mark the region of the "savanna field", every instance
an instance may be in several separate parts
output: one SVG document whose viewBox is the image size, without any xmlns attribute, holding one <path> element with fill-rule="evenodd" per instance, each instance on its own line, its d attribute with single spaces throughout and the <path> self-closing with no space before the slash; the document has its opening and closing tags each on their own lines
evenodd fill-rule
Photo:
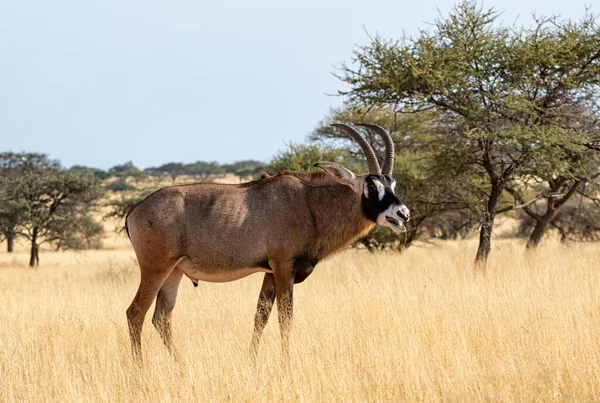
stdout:
<svg viewBox="0 0 600 403">
<path fill-rule="evenodd" d="M 189 280 L 183 280 L 173 317 L 176 358 L 169 355 L 147 315 L 143 335 L 144 362 L 140 368 L 131 359 L 125 312 L 138 287 L 139 273 L 132 249 L 123 237 L 109 234 L 104 250 L 83 252 L 42 252 L 40 269 L 28 269 L 26 249 L 0 254 L 0 401 L 381 401 L 600 401 L 600 245 L 576 244 L 567 247 L 548 241 L 535 254 L 525 255 L 521 241 L 497 240 L 486 273 L 472 267 L 476 243 L 468 240 L 415 246 L 401 255 L 348 250 L 320 264 L 312 275 L 295 289 L 295 321 L 291 362 L 287 371 L 282 365 L 276 311 L 267 326 L 256 365 L 248 357 L 256 301 L 263 275 L 256 274 L 234 283 L 218 284 L 201 283 L 196 289 Z"/>
</svg>

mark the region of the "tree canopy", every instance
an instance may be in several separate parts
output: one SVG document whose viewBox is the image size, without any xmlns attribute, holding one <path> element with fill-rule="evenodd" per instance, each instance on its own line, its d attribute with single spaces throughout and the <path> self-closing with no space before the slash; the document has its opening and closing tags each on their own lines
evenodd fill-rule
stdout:
<svg viewBox="0 0 600 403">
<path fill-rule="evenodd" d="M 562 20 L 558 17 L 537 18 L 533 28 L 499 25 L 495 9 L 485 9 L 475 1 L 463 1 L 447 16 L 441 17 L 433 23 L 431 31 L 422 30 L 416 38 L 403 37 L 398 40 L 386 40 L 376 36 L 370 44 L 356 49 L 351 62 L 342 64 L 338 77 L 350 86 L 349 90 L 340 92 L 351 106 L 361 108 L 388 106 L 398 113 L 434 113 L 438 122 L 437 140 L 432 146 L 434 169 L 462 180 L 471 197 L 480 201 L 471 207 L 480 215 L 480 245 L 477 255 L 477 261 L 485 261 L 490 251 L 492 229 L 496 214 L 520 206 L 516 199 L 512 206 L 500 206 L 507 187 L 563 176 L 574 181 L 582 161 L 598 157 L 590 147 L 598 137 L 598 92 L 600 88 L 600 30 L 596 17 L 589 12 L 579 21 Z"/>
<path fill-rule="evenodd" d="M 45 243 L 55 243 L 58 248 L 82 249 L 98 245 L 98 238 L 102 231 L 102 226 L 91 218 L 90 214 L 93 203 L 103 194 L 98 179 L 92 172 L 63 170 L 57 162 L 49 159 L 44 154 L 14 153 L 5 153 L 0 156 L 1 165 L 0 174 L 1 187 L 0 198 L 2 208 L 0 215 L 5 220 L 10 219 L 12 226 L 10 230 L 13 237 L 23 237 L 31 243 L 30 266 L 39 264 L 39 246 Z"/>
</svg>

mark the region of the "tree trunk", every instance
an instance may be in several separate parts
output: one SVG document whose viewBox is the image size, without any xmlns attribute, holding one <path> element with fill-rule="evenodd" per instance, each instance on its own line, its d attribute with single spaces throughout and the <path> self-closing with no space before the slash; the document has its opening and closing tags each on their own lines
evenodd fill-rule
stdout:
<svg viewBox="0 0 600 403">
<path fill-rule="evenodd" d="M 414 230 L 407 231 L 405 237 L 405 241 L 403 245 L 405 249 L 411 246 L 415 240 L 417 236 L 417 231 L 416 229 L 412 229 Z"/>
<path fill-rule="evenodd" d="M 551 220 L 546 217 L 546 215 L 541 218 L 541 220 L 537 221 L 535 226 L 527 242 L 526 249 L 533 249 L 537 247 L 545 232 Z"/>
<path fill-rule="evenodd" d="M 418 218 L 414 218 L 410 221 L 413 223 L 409 226 L 408 225 L 405 234 L 405 241 L 403 247 L 407 248 L 412 245 L 415 240 L 416 240 L 419 233 L 419 228 L 425 219 L 425 215 Z"/>
<path fill-rule="evenodd" d="M 14 234 L 9 232 L 10 233 L 6 234 L 7 246 L 7 252 L 9 253 L 13 252 L 14 242 Z"/>
<path fill-rule="evenodd" d="M 582 180 L 576 180 L 567 193 L 560 199 L 549 198 L 547 202 L 546 213 L 542 216 L 538 216 L 536 219 L 536 224 L 530 236 L 525 249 L 535 249 L 539 244 L 549 224 L 555 219 L 559 212 L 560 207 L 564 205 L 575 193 Z M 551 192 L 558 192 L 565 181 L 561 182 L 557 182 L 557 184 L 551 187 Z M 565 238 L 565 234 L 560 234 Z"/>
<path fill-rule="evenodd" d="M 493 182 L 491 192 L 488 201 L 486 210 L 483 214 L 481 222 L 481 226 L 478 249 L 476 256 L 475 263 L 485 266 L 486 263 L 491 250 L 491 239 L 496 213 L 496 207 L 501 194 L 503 190 L 503 185 L 499 182 Z"/>
<path fill-rule="evenodd" d="M 37 243 L 37 240 L 38 228 L 34 228 L 33 231 L 31 241 L 31 245 L 30 258 L 29 265 L 30 267 L 34 267 L 39 264 L 39 250 L 38 252 L 39 247 Z"/>
<path fill-rule="evenodd" d="M 534 249 L 537 247 L 550 223 L 555 219 L 559 211 L 559 207 L 553 202 L 548 204 L 547 211 L 545 214 L 537 219 L 535 226 L 527 242 L 526 249 Z"/>
<path fill-rule="evenodd" d="M 485 265 L 487 261 L 489 254 L 491 250 L 491 238 L 495 217 L 495 213 L 485 212 L 482 218 L 480 234 L 479 239 L 479 243 L 476 256 L 475 262 Z"/>
</svg>

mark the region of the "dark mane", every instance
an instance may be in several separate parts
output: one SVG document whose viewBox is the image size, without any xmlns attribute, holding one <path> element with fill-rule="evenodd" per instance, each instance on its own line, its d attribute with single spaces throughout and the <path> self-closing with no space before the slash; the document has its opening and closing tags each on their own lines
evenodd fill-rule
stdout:
<svg viewBox="0 0 600 403">
<path fill-rule="evenodd" d="M 329 183 L 336 182 L 330 175 L 324 172 L 306 173 L 308 172 L 297 172 L 289 170 L 285 170 L 278 173 L 276 176 L 292 176 L 304 181 L 317 184 Z"/>
</svg>

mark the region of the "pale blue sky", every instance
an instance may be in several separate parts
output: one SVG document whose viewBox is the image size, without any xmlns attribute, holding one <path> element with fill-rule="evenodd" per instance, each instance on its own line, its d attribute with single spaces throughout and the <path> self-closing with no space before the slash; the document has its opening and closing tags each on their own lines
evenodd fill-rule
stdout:
<svg viewBox="0 0 600 403">
<path fill-rule="evenodd" d="M 294 3 L 279 1 L 226 1 L 214 2 L 183 0 L 162 1 L 104 0 L 5 0 L 0 3 L 0 150 L 46 152 L 67 166 L 78 164 L 104 168 L 130 160 L 142 168 L 169 162 L 192 162 L 198 160 L 215 160 L 223 163 L 243 159 L 267 160 L 290 141 L 301 142 L 331 107 L 342 104 L 342 98 L 328 96 L 343 86 L 331 73 L 334 65 L 350 59 L 354 44 L 367 44 L 368 38 L 363 29 L 389 38 L 416 33 L 418 28 L 451 9 L 454 2 L 437 0 L 407 1 L 306 0 Z M 559 0 L 488 1 L 483 4 L 505 11 L 501 20 L 511 23 L 520 15 L 519 21 L 529 24 L 531 12 L 577 18 L 584 13 L 584 2 Z"/>
</svg>

